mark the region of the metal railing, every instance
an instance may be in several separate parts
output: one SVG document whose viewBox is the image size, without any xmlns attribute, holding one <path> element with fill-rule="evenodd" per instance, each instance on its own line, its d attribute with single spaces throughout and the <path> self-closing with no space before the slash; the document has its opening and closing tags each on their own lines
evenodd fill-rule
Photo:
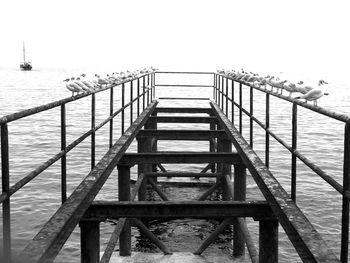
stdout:
<svg viewBox="0 0 350 263">
<path fill-rule="evenodd" d="M 95 133 L 109 122 L 109 148 L 111 148 L 114 142 L 113 136 L 114 124 L 114 117 L 121 115 L 121 133 L 124 134 L 126 122 L 125 115 L 125 111 L 129 106 L 130 110 L 130 126 L 133 121 L 133 116 L 135 112 L 139 117 L 142 104 L 142 109 L 149 105 L 154 96 L 154 72 L 140 75 L 132 79 L 128 79 L 119 83 L 106 86 L 96 91 L 91 91 L 36 107 L 4 116 L 0 118 L 1 134 L 1 150 L 2 192 L 0 196 L 0 204 L 2 204 L 3 238 L 3 258 L 11 263 L 11 220 L 10 197 L 52 165 L 59 160 L 61 160 L 61 202 L 64 203 L 67 198 L 67 172 L 66 155 L 83 141 L 90 136 L 91 138 L 91 171 L 95 166 L 95 152 L 96 148 Z M 7 124 L 33 115 L 42 112 L 47 111 L 56 107 L 60 107 L 61 148 L 59 152 L 48 159 L 27 174 L 13 185 L 10 185 L 9 144 L 9 138 L 10 132 Z M 68 145 L 66 142 L 66 104 L 91 96 L 91 129 L 87 131 Z M 109 116 L 99 124 L 96 124 L 96 93 L 105 92 L 110 90 L 109 112 Z M 114 111 L 114 89 L 120 88 L 122 95 L 120 108 Z M 125 90 L 128 84 L 130 91 L 129 102 L 124 101 L 126 100 Z M 137 89 L 137 94 L 135 98 L 133 89 Z M 136 103 L 136 112 L 134 107 Z"/>
<path fill-rule="evenodd" d="M 342 215 L 340 260 L 343 262 L 348 262 L 349 232 L 349 209 L 350 187 L 350 117 L 346 115 L 337 113 L 323 108 L 304 103 L 296 99 L 279 94 L 243 81 L 236 80 L 226 75 L 215 73 L 213 95 L 215 101 L 228 117 L 231 112 L 232 123 L 235 124 L 235 108 L 238 108 L 238 128 L 241 135 L 243 131 L 243 114 L 249 117 L 249 145 L 253 148 L 254 129 L 253 122 L 257 123 L 265 132 L 265 165 L 269 168 L 270 144 L 270 136 L 278 142 L 291 153 L 291 199 L 296 203 L 296 194 L 297 158 L 301 161 L 342 195 Z M 297 127 L 298 107 L 306 108 L 313 111 L 344 123 L 344 145 L 343 168 L 343 184 L 338 183 L 334 178 L 300 152 L 297 148 L 297 143 L 298 131 Z M 281 138 L 270 129 L 270 97 L 273 96 L 292 103 L 292 114 L 291 118 L 292 126 L 292 141 L 291 145 Z M 254 90 L 258 90 L 265 93 L 265 124 L 254 116 Z M 249 89 L 249 109 L 243 108 L 243 88 Z M 238 90 L 239 99 L 235 98 L 235 90 Z"/>
</svg>

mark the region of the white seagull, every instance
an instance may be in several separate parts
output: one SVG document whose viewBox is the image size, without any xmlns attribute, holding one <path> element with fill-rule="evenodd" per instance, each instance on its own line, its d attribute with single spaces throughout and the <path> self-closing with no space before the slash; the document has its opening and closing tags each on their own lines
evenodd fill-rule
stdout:
<svg viewBox="0 0 350 263">
<path fill-rule="evenodd" d="M 305 103 L 307 101 L 314 101 L 314 106 L 317 106 L 317 100 L 320 98 L 324 95 L 329 95 L 328 93 L 324 93 L 322 90 L 318 89 L 313 89 L 309 91 L 309 92 L 302 96 L 296 97 L 294 98 L 299 99 L 305 99 Z"/>
</svg>

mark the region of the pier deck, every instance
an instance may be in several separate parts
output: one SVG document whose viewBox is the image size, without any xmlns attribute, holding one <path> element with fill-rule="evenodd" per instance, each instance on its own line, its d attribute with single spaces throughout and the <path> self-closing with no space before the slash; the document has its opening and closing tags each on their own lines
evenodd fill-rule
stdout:
<svg viewBox="0 0 350 263">
<path fill-rule="evenodd" d="M 287 193 L 268 168 L 268 161 L 264 163 L 252 148 L 252 140 L 248 143 L 242 135 L 242 126 L 241 121 L 238 129 L 228 117 L 229 97 L 223 86 L 224 80 L 222 76 L 214 74 L 214 100 L 200 99 L 207 102 L 207 107 L 158 107 L 159 101 L 178 98 L 165 98 L 155 99 L 155 80 L 152 72 L 148 87 L 143 86 L 143 93 L 136 98 L 131 97 L 129 104 L 122 103 L 122 110 L 117 111 L 122 117 L 121 137 L 114 142 L 110 133 L 110 150 L 95 164 L 93 152 L 91 171 L 69 197 L 62 193 L 62 205 L 21 253 L 20 257 L 25 262 L 53 262 L 58 253 L 77 225 L 81 228 L 81 262 L 187 262 L 241 262 L 248 253 L 252 262 L 278 262 L 278 228 L 280 224 L 303 262 L 340 262 L 335 254 L 296 204 L 294 196 Z M 157 222 L 184 219 L 216 220 L 215 229 L 200 241 L 191 252 L 174 251 L 170 245 L 150 230 L 152 220 Z M 195 178 L 195 180 L 181 181 L 183 186 L 191 187 L 202 184 L 200 178 L 208 178 L 205 190 L 191 200 L 172 200 L 160 186 L 165 183 L 164 178 Z M 158 146 L 159 141 L 207 141 L 207 151 L 195 152 L 184 149 L 180 151 L 169 148 L 165 151 L 159 151 Z M 118 201 L 107 200 L 94 201 L 95 197 L 115 168 L 118 172 Z M 136 228 L 162 252 L 151 254 L 132 251 L 131 228 Z M 205 254 L 206 249 L 214 243 L 223 232 L 233 237 L 229 243 L 230 253 Z M 105 250 L 100 254 L 100 223 L 112 219 L 116 224 Z M 246 182 L 247 170 L 263 194 L 265 199 L 246 201 Z M 168 164 L 199 164 L 204 165 L 199 172 L 183 171 L 169 171 L 164 167 Z M 244 218 L 251 218 L 259 223 L 259 241 L 256 246 Z M 2 163 L 6 162 L 6 122 L 12 118 L 5 118 L 1 124 L 2 146 Z M 18 189 L 3 187 L 2 201 L 5 208 L 11 194 Z M 125 130 L 124 110 L 130 106 L 130 127 Z M 181 129 L 161 129 L 158 124 L 181 124 Z M 159 200 L 155 201 L 146 199 L 151 188 L 156 193 Z M 137 165 L 137 178 L 132 185 L 131 169 Z M 113 129 L 113 116 L 118 115 L 111 112 L 111 116 L 102 123 L 110 123 L 110 129 Z M 128 152 L 128 148 L 133 142 L 137 142 L 137 152 Z M 93 136 L 97 128 L 102 126 L 96 125 L 93 118 L 92 130 L 86 134 Z M 64 144 L 62 152 L 55 158 L 59 159 L 67 153 L 69 147 Z M 205 124 L 207 128 L 199 130 L 191 128 L 193 124 Z M 212 193 L 219 193 L 220 200 L 209 200 Z M 135 102 L 137 106 L 137 118 L 133 121 L 133 106 Z M 292 148 L 293 158 L 302 156 Z M 4 228 L 8 226 L 8 218 L 4 217 Z M 36 170 L 29 176 L 34 177 L 40 173 Z M 239 110 L 244 113 L 240 97 Z M 342 258 L 347 257 L 347 252 L 342 251 Z M 231 92 L 232 110 L 235 105 Z M 9 171 L 5 165 L 1 171 Z M 250 118 L 254 120 L 251 107 Z M 5 255 L 9 253 L 5 244 Z M 251 125 L 250 136 L 254 132 Z M 345 199 L 347 194 L 341 189 Z M 4 239 L 8 238 L 9 233 L 5 234 Z M 119 248 L 115 253 L 118 242 Z M 188 124 L 190 128 L 183 128 Z M 94 146 L 90 149 L 94 152 Z"/>
</svg>

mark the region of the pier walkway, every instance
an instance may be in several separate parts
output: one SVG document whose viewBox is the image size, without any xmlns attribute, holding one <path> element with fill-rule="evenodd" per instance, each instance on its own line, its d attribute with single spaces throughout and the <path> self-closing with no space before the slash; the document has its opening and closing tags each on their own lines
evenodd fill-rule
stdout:
<svg viewBox="0 0 350 263">
<path fill-rule="evenodd" d="M 249 255 L 251 262 L 278 262 L 279 230 L 280 225 L 303 262 L 347 262 L 348 250 L 349 212 L 348 208 L 349 192 L 349 122 L 346 116 L 339 115 L 266 90 L 250 86 L 243 82 L 237 82 L 224 75 L 207 72 L 154 72 L 112 87 L 106 87 L 104 91 L 110 91 L 110 116 L 98 126 L 95 122 L 95 93 L 81 94 L 71 98 L 38 108 L 0 118 L 1 130 L 2 192 L 0 198 L 3 208 L 3 250 L 4 260 L 11 261 L 11 220 L 10 197 L 54 162 L 62 160 L 62 205 L 21 252 L 19 257 L 24 262 L 53 262 L 76 227 L 80 226 L 81 262 L 143 262 L 136 259 L 141 257 L 148 262 L 235 262 Z M 61 151 L 11 187 L 9 183 L 8 146 L 8 123 L 54 107 L 61 107 L 61 124 L 62 146 Z M 342 242 L 340 260 L 296 203 L 295 178 L 296 158 L 310 165 L 312 170 L 341 193 L 343 200 Z M 345 123 L 344 172 L 344 184 L 340 185 L 317 166 L 296 150 L 296 107 L 305 107 Z M 183 219 L 216 220 L 215 229 L 195 245 L 196 249 L 190 252 L 176 251 L 149 229 L 152 221 L 160 222 Z M 275 96 L 291 102 L 293 107 L 293 138 L 291 147 L 270 130 L 268 116 L 263 124 L 253 115 L 253 88 L 266 93 L 266 114 L 269 115 L 269 96 Z M 92 96 L 92 120 L 91 129 L 71 144 L 66 146 L 65 104 L 86 96 Z M 83 140 L 91 136 L 91 171 L 68 197 L 66 191 L 66 154 Z M 292 156 L 292 187 L 291 194 L 285 190 L 269 169 L 269 141 L 272 136 L 290 151 Z M 199 195 L 187 200 L 178 200 L 170 198 L 161 186 L 169 181 L 163 178 L 180 178 L 184 187 L 206 186 Z M 212 98 L 196 98 L 168 96 L 156 98 L 156 94 L 162 87 L 183 88 L 204 88 L 211 89 Z M 163 74 L 179 74 L 188 75 L 205 74 L 210 76 L 211 84 L 157 84 L 156 79 Z M 132 251 L 132 231 L 135 227 L 164 254 L 164 258 L 158 253 L 149 255 Z M 95 132 L 105 124 L 109 124 L 109 136 L 110 148 L 100 160 L 95 163 Z M 94 200 L 115 168 L 118 176 L 118 200 Z M 207 143 L 207 151 L 192 151 L 183 146 L 181 151 L 167 147 L 165 151 L 158 148 L 160 141 L 194 141 Z M 254 121 L 266 131 L 266 149 L 264 162 L 253 149 Z M 230 255 L 217 254 L 217 258 L 204 252 L 224 233 L 233 237 L 228 243 Z M 116 224 L 105 249 L 101 252 L 101 238 L 100 223 L 113 219 Z M 246 200 L 247 173 L 252 176 L 263 197 L 257 200 Z M 193 101 L 201 101 L 201 107 L 159 106 L 165 101 Z M 187 170 L 175 171 L 166 169 L 168 164 L 199 164 L 202 168 L 198 171 Z M 114 112 L 113 106 L 113 91 L 116 87 L 122 90 L 121 108 Z M 258 242 L 256 243 L 247 223 L 248 217 L 258 223 Z M 243 138 L 242 114 L 249 116 L 249 141 Z M 121 118 L 120 126 L 121 136 L 113 140 L 114 119 L 117 115 Z M 242 88 L 250 91 L 249 110 L 245 109 L 242 102 Z M 158 194 L 157 200 L 148 200 L 148 194 L 151 190 Z M 234 119 L 236 107 L 240 116 L 237 127 Z M 137 152 L 128 151 L 132 143 L 137 143 Z M 239 102 L 234 101 L 235 88 L 240 92 Z M 133 167 L 137 167 L 137 178 L 132 181 Z M 168 124 L 179 124 L 178 128 L 165 129 Z M 218 192 L 220 199 L 215 201 L 209 197 Z M 125 94 L 125 85 L 129 85 L 130 97 Z M 193 128 L 200 124 L 206 127 L 201 129 Z M 126 108 L 130 114 L 126 121 Z M 129 102 L 125 103 L 125 98 L 130 98 Z"/>
</svg>

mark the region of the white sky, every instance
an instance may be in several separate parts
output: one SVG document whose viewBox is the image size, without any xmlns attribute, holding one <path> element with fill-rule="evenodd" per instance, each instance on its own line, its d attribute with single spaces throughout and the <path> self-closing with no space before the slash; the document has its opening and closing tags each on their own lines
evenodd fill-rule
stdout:
<svg viewBox="0 0 350 263">
<path fill-rule="evenodd" d="M 218 68 L 236 68 L 245 67 L 249 70 L 265 67 L 292 71 L 296 68 L 307 71 L 311 69 L 323 73 L 331 70 L 347 75 L 350 62 L 350 24 L 350 1 L 319 1 L 249 0 L 241 1 L 217 0 L 213 1 L 187 0 L 168 1 L 164 0 L 107 0 L 103 1 L 79 0 L 0 0 L 0 67 L 17 67 L 22 58 L 22 40 L 26 40 L 27 58 L 36 67 L 56 66 L 63 67 L 78 67 L 82 66 L 95 67 L 108 66 L 118 69 L 132 69 L 151 65 L 164 70 L 214 70 Z"/>
</svg>

